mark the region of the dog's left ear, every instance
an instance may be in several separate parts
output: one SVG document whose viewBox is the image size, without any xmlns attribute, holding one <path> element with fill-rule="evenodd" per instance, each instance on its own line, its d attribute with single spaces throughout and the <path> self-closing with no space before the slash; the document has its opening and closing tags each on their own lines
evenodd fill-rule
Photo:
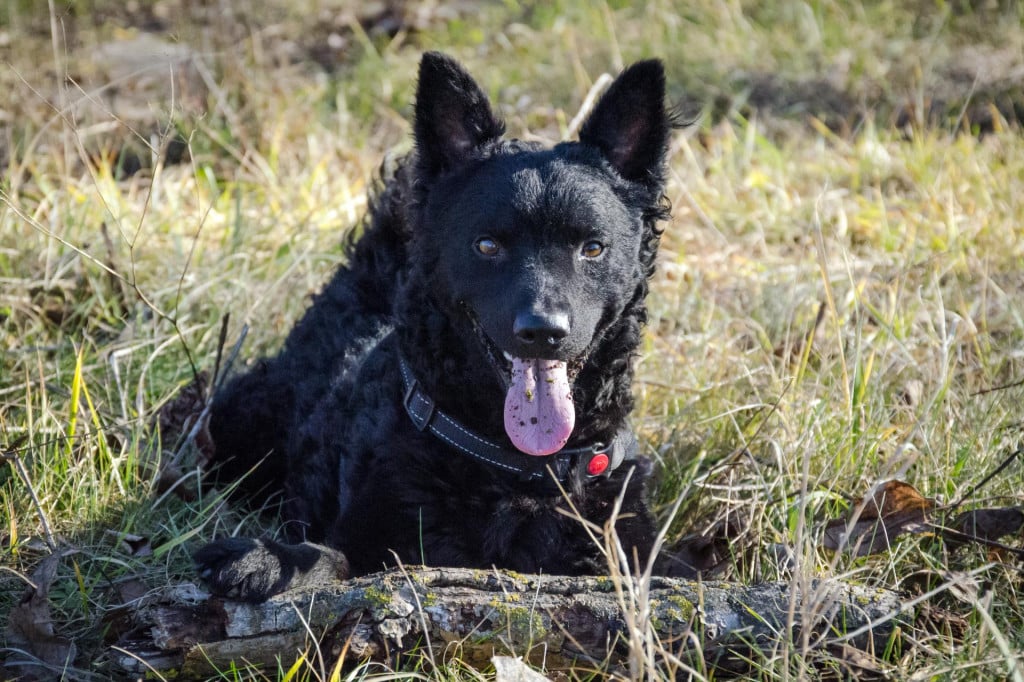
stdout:
<svg viewBox="0 0 1024 682">
<path fill-rule="evenodd" d="M 444 172 L 455 168 L 472 154 L 473 150 L 485 143 L 498 138 L 504 133 L 504 125 L 493 113 L 487 97 L 466 70 L 452 58 L 438 52 L 426 52 L 421 59 L 416 97 L 414 130 L 418 168 L 421 179 L 431 180 Z"/>
<path fill-rule="evenodd" d="M 597 147 L 622 177 L 654 187 L 662 184 L 663 164 L 672 123 L 665 106 L 665 79 L 663 63 L 659 60 L 645 60 L 630 66 L 615 80 L 600 100 L 580 131 L 580 142 Z"/>
</svg>

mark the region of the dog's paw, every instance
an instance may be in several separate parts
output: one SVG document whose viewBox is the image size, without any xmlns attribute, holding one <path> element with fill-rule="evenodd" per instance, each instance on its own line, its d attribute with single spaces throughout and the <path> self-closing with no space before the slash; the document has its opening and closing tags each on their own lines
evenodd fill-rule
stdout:
<svg viewBox="0 0 1024 682">
<path fill-rule="evenodd" d="M 260 602 L 292 588 L 323 584 L 348 577 L 349 571 L 348 563 L 343 554 L 335 550 L 311 543 L 283 544 L 268 540 L 231 537 L 217 540 L 199 549 L 193 556 L 199 578 L 218 596 L 250 602 Z"/>
<path fill-rule="evenodd" d="M 228 537 L 211 542 L 198 550 L 193 556 L 199 578 L 204 582 L 213 594 L 243 601 L 260 602 L 283 590 L 279 586 L 283 579 L 281 561 L 263 540 L 234 537 Z"/>
</svg>

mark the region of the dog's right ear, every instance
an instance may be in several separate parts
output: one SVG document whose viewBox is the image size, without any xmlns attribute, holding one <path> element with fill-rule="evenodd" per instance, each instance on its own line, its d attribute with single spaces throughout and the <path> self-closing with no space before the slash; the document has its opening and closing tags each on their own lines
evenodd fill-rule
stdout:
<svg viewBox="0 0 1024 682">
<path fill-rule="evenodd" d="M 416 97 L 414 130 L 418 167 L 420 178 L 428 181 L 457 166 L 471 155 L 474 149 L 485 143 L 498 138 L 504 133 L 504 125 L 493 113 L 487 97 L 466 70 L 452 58 L 438 52 L 426 52 L 421 59 Z"/>
</svg>

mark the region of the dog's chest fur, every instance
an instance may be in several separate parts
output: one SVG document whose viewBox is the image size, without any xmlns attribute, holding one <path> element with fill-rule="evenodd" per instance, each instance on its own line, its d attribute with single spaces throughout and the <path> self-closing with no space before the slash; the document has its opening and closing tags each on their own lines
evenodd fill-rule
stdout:
<svg viewBox="0 0 1024 682">
<path fill-rule="evenodd" d="M 479 567 L 502 566 L 520 571 L 565 574 L 592 573 L 599 568 L 591 541 L 581 530 L 577 514 L 600 526 L 609 518 L 613 501 L 630 475 L 632 498 L 639 499 L 648 468 L 635 469 L 635 461 L 595 483 L 585 483 L 577 477 L 565 482 L 566 500 L 560 494 L 537 495 L 534 486 L 493 467 L 472 460 L 415 427 L 402 407 L 404 388 L 397 369 L 397 341 L 390 336 L 368 353 L 358 370 L 335 384 L 314 415 L 302 426 L 296 451 L 322 452 L 325 448 L 337 456 L 328 458 L 320 454 L 297 460 L 286 490 L 292 517 L 306 519 L 304 536 L 344 551 L 356 573 L 370 572 L 394 561 L 395 554 L 407 563 Z M 637 517 L 635 525 L 650 521 L 645 508 L 635 506 L 622 513 Z"/>
</svg>

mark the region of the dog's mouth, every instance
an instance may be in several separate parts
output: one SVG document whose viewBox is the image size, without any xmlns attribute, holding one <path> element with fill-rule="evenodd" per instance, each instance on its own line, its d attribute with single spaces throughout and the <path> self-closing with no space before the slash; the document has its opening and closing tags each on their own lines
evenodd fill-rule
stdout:
<svg viewBox="0 0 1024 682">
<path fill-rule="evenodd" d="M 475 316 L 466 305 L 467 313 L 477 337 L 493 367 L 506 388 L 504 407 L 504 426 L 507 435 L 517 449 L 529 455 L 544 456 L 559 452 L 569 440 L 575 425 L 575 408 L 572 391 L 572 383 L 585 362 L 583 357 L 564 360 L 537 358 L 520 358 L 500 350 L 482 329 Z"/>
</svg>

